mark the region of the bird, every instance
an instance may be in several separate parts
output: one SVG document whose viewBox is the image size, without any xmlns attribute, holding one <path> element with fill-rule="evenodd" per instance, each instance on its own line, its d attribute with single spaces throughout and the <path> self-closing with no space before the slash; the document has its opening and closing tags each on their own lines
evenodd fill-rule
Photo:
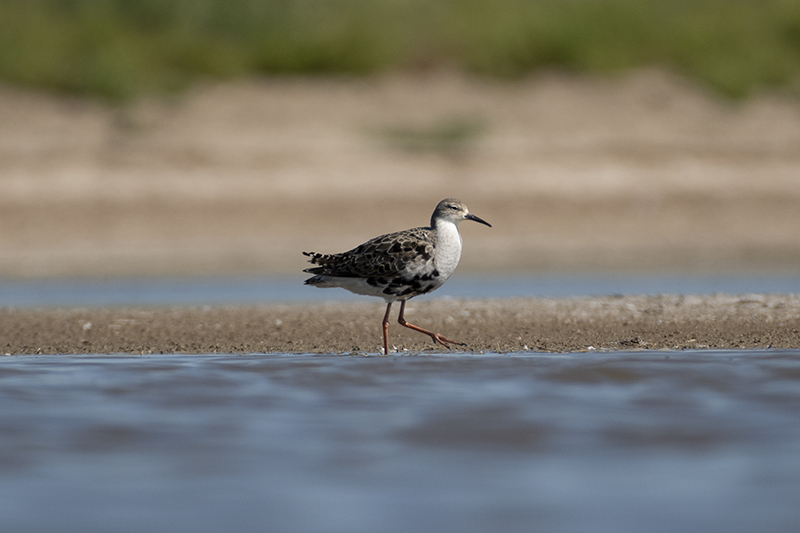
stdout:
<svg viewBox="0 0 800 533">
<path fill-rule="evenodd" d="M 378 236 L 346 252 L 333 254 L 324 254 L 304 251 L 303 255 L 309 257 L 308 262 L 315 266 L 303 271 L 314 275 L 305 280 L 303 284 L 321 288 L 340 287 L 356 294 L 383 298 L 387 305 L 382 323 L 383 333 L 383 354 L 388 355 L 388 332 L 390 311 L 394 302 L 400 301 L 398 324 L 430 336 L 433 342 L 444 346 L 465 344 L 407 322 L 404 317 L 406 302 L 413 297 L 426 294 L 440 287 L 453 274 L 461 257 L 462 241 L 458 228 L 460 221 L 469 220 L 491 227 L 488 222 L 470 213 L 465 203 L 455 198 L 447 198 L 438 203 L 432 215 L 429 227 L 419 227 Z"/>
</svg>

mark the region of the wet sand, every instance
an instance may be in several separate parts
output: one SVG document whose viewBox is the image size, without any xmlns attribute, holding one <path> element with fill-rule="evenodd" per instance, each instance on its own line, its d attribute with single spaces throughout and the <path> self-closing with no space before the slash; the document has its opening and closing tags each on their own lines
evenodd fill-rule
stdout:
<svg viewBox="0 0 800 533">
<path fill-rule="evenodd" d="M 639 296 L 562 299 L 460 300 L 435 299 L 409 303 L 405 317 L 413 323 L 467 343 L 464 348 L 449 350 L 433 344 L 427 336 L 405 329 L 393 321 L 390 327 L 390 345 L 401 353 L 502 352 L 563 352 L 605 350 L 653 350 L 769 348 L 800 348 L 800 295 L 722 295 L 707 296 Z M 0 309 L 0 348 L 5 354 L 161 353 L 307 353 L 375 354 L 380 352 L 382 303 L 333 303 L 247 307 L 123 308 L 22 310 Z"/>
</svg>

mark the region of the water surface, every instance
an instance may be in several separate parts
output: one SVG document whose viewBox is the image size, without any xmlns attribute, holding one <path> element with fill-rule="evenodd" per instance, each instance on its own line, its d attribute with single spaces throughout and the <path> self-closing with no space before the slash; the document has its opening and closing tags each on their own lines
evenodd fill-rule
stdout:
<svg viewBox="0 0 800 533">
<path fill-rule="evenodd" d="M 703 532 L 800 531 L 800 352 L 777 351 L 683 352 L 362 357 L 325 355 L 0 356 L 0 530 L 20 532 L 304 531 L 357 533 L 425 531 L 654 532 L 699 531 Z"/>
<path fill-rule="evenodd" d="M 341 289 L 320 289 L 302 285 L 307 275 L 299 273 L 293 276 L 278 277 L 230 278 L 220 277 L 200 278 L 85 279 L 27 280 L 0 280 L 0 307 L 79 306 L 253 304 L 288 302 L 310 302 L 334 299 L 368 301 L 362 296 L 358 296 Z M 457 273 L 431 297 L 470 298 L 563 297 L 618 294 L 622 295 L 675 293 L 680 294 L 744 293 L 800 293 L 800 276 L 754 275 L 708 275 L 704 276 L 607 274 L 543 274 L 478 276 Z"/>
</svg>

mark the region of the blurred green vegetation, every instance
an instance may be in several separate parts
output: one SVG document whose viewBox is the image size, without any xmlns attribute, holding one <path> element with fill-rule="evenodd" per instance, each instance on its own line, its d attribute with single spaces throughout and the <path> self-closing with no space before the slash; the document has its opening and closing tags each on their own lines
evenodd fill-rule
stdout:
<svg viewBox="0 0 800 533">
<path fill-rule="evenodd" d="M 593 73 L 610 73 L 634 67 L 659 65 L 700 80 L 726 95 L 740 98 L 765 87 L 789 87 L 797 91 L 800 74 L 800 0 L 0 0 L 0 78 L 9 82 L 93 94 L 123 101 L 144 93 L 180 90 L 202 76 L 220 79 L 256 74 L 295 73 L 365 74 L 393 69 L 420 69 L 444 66 L 487 75 L 519 77 L 543 67 Z"/>
</svg>

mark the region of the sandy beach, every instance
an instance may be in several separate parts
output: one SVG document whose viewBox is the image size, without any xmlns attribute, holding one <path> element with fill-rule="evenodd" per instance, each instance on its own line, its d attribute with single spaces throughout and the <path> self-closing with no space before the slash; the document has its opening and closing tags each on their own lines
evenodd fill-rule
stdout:
<svg viewBox="0 0 800 533">
<path fill-rule="evenodd" d="M 450 350 L 434 345 L 427 336 L 408 330 L 393 322 L 390 326 L 390 349 L 399 353 L 514 352 L 565 352 L 605 350 L 796 348 L 800 345 L 800 295 L 759 295 L 663 296 L 604 297 L 571 299 L 451 300 L 410 301 L 406 314 L 407 320 L 465 343 L 466 347 Z M 0 309 L 0 350 L 7 354 L 157 353 L 312 353 L 379 354 L 382 340 L 380 324 L 384 309 L 380 303 L 332 303 L 249 307 L 212 307 L 40 310 Z"/>
<path fill-rule="evenodd" d="M 267 78 L 201 86 L 180 97 L 146 99 L 119 108 L 91 100 L 0 86 L 0 277 L 9 278 L 267 274 L 297 272 L 305 266 L 302 250 L 333 252 L 350 248 L 378 234 L 427 224 L 435 204 L 444 197 L 459 197 L 494 228 L 462 226 L 465 247 L 459 271 L 502 272 L 626 271 L 649 272 L 796 272 L 800 259 L 800 106 L 795 99 L 766 93 L 742 102 L 725 101 L 690 82 L 661 71 L 646 70 L 603 79 L 546 73 L 513 83 L 443 72 L 389 75 L 367 78 Z"/>
</svg>

